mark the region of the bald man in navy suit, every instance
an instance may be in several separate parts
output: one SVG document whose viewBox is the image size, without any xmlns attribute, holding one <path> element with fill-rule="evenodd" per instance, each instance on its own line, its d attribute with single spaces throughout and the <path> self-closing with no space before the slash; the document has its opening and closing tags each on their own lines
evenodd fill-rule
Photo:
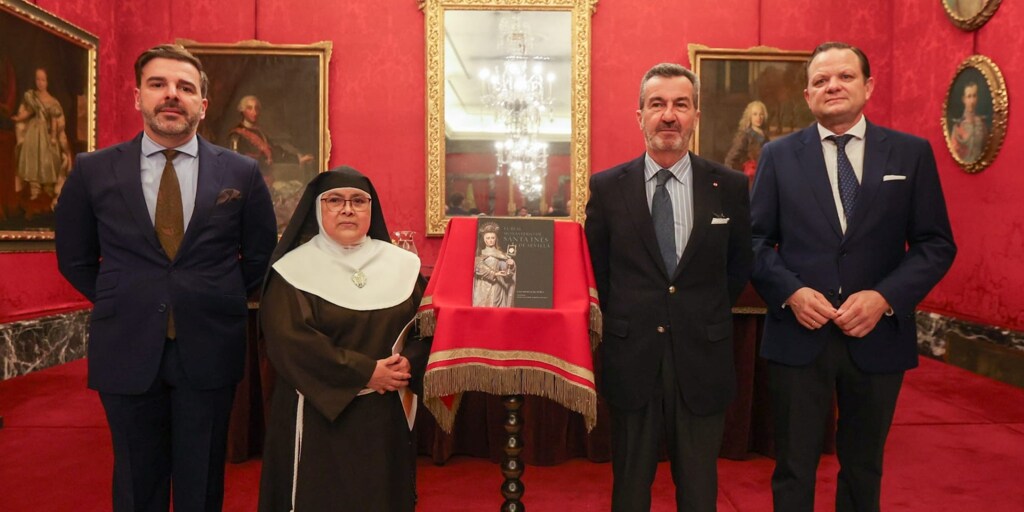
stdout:
<svg viewBox="0 0 1024 512">
<path fill-rule="evenodd" d="M 751 198 L 755 263 L 752 281 L 768 306 L 761 353 L 769 362 L 777 457 L 772 486 L 776 512 L 813 511 L 816 472 L 823 441 L 825 419 L 836 396 L 838 407 L 837 454 L 841 468 L 837 480 L 836 511 L 878 511 L 884 446 L 905 370 L 917 366 L 915 307 L 946 273 L 956 252 L 932 149 L 926 140 L 871 124 L 862 112 L 875 87 L 867 58 L 861 50 L 844 43 L 824 43 L 814 51 L 809 62 L 805 98 L 817 122 L 810 127 L 774 141 L 763 147 Z"/>
<path fill-rule="evenodd" d="M 180 46 L 164 45 L 147 50 L 136 60 L 135 108 L 142 113 L 144 131 L 131 140 L 91 154 L 80 155 L 64 186 L 56 210 L 56 248 L 60 271 L 94 306 L 90 322 L 88 354 L 89 387 L 99 392 L 111 430 L 114 452 L 113 507 L 115 511 L 168 511 L 172 491 L 175 512 L 221 510 L 227 430 L 235 386 L 243 374 L 247 321 L 247 294 L 259 285 L 276 241 L 276 224 L 270 196 L 255 161 L 209 143 L 196 135 L 197 124 L 205 116 L 207 83 L 201 62 Z"/>
</svg>

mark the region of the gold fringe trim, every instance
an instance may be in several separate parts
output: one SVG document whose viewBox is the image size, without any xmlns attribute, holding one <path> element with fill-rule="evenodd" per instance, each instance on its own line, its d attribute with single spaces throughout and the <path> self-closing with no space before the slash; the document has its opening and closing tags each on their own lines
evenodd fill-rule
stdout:
<svg viewBox="0 0 1024 512">
<path fill-rule="evenodd" d="M 453 429 L 456 414 L 461 402 L 462 395 L 460 393 L 454 395 L 451 409 L 450 410 L 439 397 L 423 397 L 423 404 L 434 417 L 437 423 L 446 433 L 451 434 Z"/>
<path fill-rule="evenodd" d="M 460 348 L 431 352 L 427 365 L 471 357 L 501 361 L 519 360 L 534 361 L 556 367 L 565 372 L 592 383 L 595 381 L 594 372 L 590 369 L 583 367 L 541 352 L 521 350 L 497 350 L 478 348 Z M 464 364 L 481 364 L 476 362 Z"/>
<path fill-rule="evenodd" d="M 592 302 L 590 303 L 589 332 L 592 351 L 596 350 L 602 339 L 603 325 L 603 317 L 599 305 Z"/>
<path fill-rule="evenodd" d="M 464 364 L 458 366 L 431 370 L 424 378 L 424 403 L 446 432 L 451 432 L 457 410 L 458 402 L 449 410 L 437 397 L 455 395 L 467 391 L 478 391 L 496 395 L 528 394 L 548 398 L 583 416 L 588 433 L 596 425 L 597 399 L 595 390 L 575 383 L 545 370 L 527 367 L 499 368 L 483 364 Z"/>
<path fill-rule="evenodd" d="M 433 308 L 429 308 L 418 312 L 416 316 L 420 337 L 428 337 L 433 336 L 435 330 L 436 324 L 435 312 Z"/>
</svg>

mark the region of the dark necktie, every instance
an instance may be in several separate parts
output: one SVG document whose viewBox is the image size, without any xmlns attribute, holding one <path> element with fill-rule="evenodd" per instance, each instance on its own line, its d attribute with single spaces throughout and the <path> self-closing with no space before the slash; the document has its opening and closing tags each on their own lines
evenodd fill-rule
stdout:
<svg viewBox="0 0 1024 512">
<path fill-rule="evenodd" d="M 826 138 L 833 141 L 837 147 L 837 162 L 838 186 L 841 202 L 843 206 L 845 218 L 849 221 L 853 215 L 859 191 L 860 185 L 857 179 L 851 163 L 846 152 L 846 145 L 854 136 L 847 134 L 845 135 L 834 135 Z"/>
<path fill-rule="evenodd" d="M 661 169 L 655 176 L 657 181 L 655 190 L 652 200 L 651 214 L 661 254 L 669 277 L 674 274 L 678 259 L 676 254 L 675 229 L 672 201 L 666 187 L 666 182 L 672 177 L 672 173 L 666 169 Z"/>
<path fill-rule="evenodd" d="M 161 152 L 166 156 L 166 162 L 161 178 L 157 197 L 154 222 L 156 233 L 162 247 L 170 260 L 174 260 L 183 237 L 184 227 L 182 200 L 180 186 L 173 163 L 178 152 L 174 150 L 165 150 Z M 167 338 L 175 338 L 176 334 L 172 312 L 169 312 Z"/>
</svg>

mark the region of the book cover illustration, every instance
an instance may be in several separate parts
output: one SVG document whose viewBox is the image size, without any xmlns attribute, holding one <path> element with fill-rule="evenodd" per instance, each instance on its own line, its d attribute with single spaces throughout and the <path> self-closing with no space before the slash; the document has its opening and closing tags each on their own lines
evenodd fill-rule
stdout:
<svg viewBox="0 0 1024 512">
<path fill-rule="evenodd" d="M 486 307 L 553 308 L 553 269 L 554 221 L 541 219 L 494 218 L 481 217 L 478 221 L 477 249 L 474 259 L 473 306 Z"/>
</svg>

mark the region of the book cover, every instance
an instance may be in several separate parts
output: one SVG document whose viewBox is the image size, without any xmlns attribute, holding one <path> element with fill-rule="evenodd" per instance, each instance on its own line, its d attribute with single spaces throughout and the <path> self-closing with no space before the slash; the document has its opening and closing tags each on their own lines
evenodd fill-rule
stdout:
<svg viewBox="0 0 1024 512">
<path fill-rule="evenodd" d="M 481 307 L 553 308 L 553 277 L 554 221 L 549 219 L 528 219 L 480 217 L 478 221 L 477 246 L 474 259 L 473 306 Z"/>
</svg>

